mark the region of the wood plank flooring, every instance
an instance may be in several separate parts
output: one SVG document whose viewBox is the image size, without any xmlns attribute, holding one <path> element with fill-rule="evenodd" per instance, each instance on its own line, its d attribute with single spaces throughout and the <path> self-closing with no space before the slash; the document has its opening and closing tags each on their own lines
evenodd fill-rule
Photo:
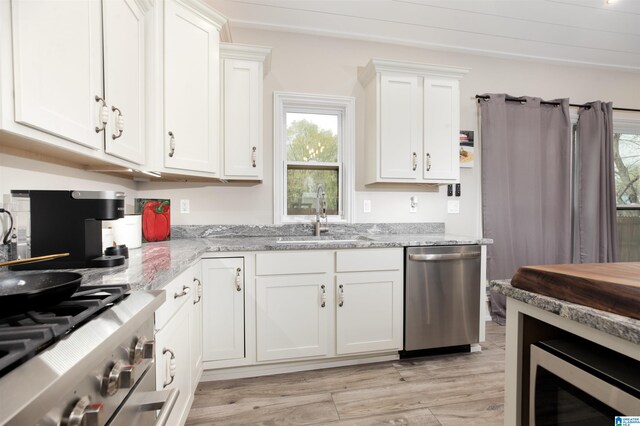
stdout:
<svg viewBox="0 0 640 426">
<path fill-rule="evenodd" d="M 441 355 L 397 361 L 243 379 L 200 383 L 198 387 L 193 405 L 187 421 L 187 425 L 325 425 L 344 426 L 405 425 L 502 425 L 504 401 L 504 327 L 487 321 L 486 342 L 482 343 L 483 351 L 479 353 Z"/>
</svg>

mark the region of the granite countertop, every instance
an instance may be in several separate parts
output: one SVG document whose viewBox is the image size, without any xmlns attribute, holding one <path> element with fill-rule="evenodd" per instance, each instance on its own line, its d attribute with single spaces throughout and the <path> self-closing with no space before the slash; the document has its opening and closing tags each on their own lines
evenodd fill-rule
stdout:
<svg viewBox="0 0 640 426">
<path fill-rule="evenodd" d="M 490 283 L 491 291 L 496 292 L 552 313 L 567 319 L 572 320 L 608 334 L 640 345 L 640 320 L 630 318 L 577 304 L 516 288 L 511 285 L 511 280 L 495 280 Z"/>
<path fill-rule="evenodd" d="M 440 233 L 432 234 L 399 234 L 353 235 L 348 238 L 361 236 L 368 239 L 352 241 L 335 241 L 323 243 L 277 243 L 278 238 L 295 239 L 314 238 L 306 236 L 302 237 L 288 236 L 261 236 L 255 237 L 247 236 L 231 237 L 193 238 L 177 239 L 165 242 L 143 244 L 141 248 L 129 250 L 129 259 L 121 266 L 109 268 L 93 268 L 72 270 L 83 274 L 83 285 L 129 284 L 133 290 L 150 290 L 161 289 L 173 279 L 207 253 L 288 250 L 371 248 L 479 244 L 490 244 L 492 240 L 450 235 Z M 343 234 L 332 238 L 346 238 Z"/>
</svg>

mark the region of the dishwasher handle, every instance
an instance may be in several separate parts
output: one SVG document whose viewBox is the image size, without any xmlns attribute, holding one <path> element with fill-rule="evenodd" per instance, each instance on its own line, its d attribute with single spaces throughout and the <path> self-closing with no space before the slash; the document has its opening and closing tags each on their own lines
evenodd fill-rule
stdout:
<svg viewBox="0 0 640 426">
<path fill-rule="evenodd" d="M 462 252 L 458 253 L 432 254 L 409 254 L 409 260 L 416 261 L 438 261 L 451 260 L 472 259 L 480 257 L 480 252 Z"/>
</svg>

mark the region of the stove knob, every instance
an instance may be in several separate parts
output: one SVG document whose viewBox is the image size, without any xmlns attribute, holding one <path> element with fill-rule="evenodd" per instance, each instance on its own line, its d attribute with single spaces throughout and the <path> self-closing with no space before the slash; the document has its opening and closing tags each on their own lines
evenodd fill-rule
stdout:
<svg viewBox="0 0 640 426">
<path fill-rule="evenodd" d="M 134 347 L 131 361 L 133 365 L 140 363 L 144 359 L 153 359 L 154 353 L 154 340 L 148 340 L 145 336 L 141 336 L 137 341 Z"/>
<path fill-rule="evenodd" d="M 111 396 L 117 393 L 118 389 L 127 389 L 132 387 L 135 381 L 133 372 L 134 368 L 132 365 L 126 365 L 121 361 L 117 361 L 105 375 L 102 380 L 102 387 L 101 391 L 103 396 Z"/>
<path fill-rule="evenodd" d="M 66 426 L 97 426 L 101 424 L 100 419 L 103 406 L 102 404 L 91 404 L 91 398 L 88 396 L 83 396 L 74 406 L 66 422 Z"/>
</svg>

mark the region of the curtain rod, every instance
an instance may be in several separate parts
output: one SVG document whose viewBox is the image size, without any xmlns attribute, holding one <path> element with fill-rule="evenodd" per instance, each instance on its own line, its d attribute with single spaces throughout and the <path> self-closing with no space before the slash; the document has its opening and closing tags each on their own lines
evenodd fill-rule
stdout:
<svg viewBox="0 0 640 426">
<path fill-rule="evenodd" d="M 611 108 L 616 111 L 636 112 L 640 112 L 640 109 L 624 108 L 616 107 Z M 588 109 L 592 107 L 586 103 L 585 105 L 579 104 L 569 104 L 570 107 L 584 108 Z M 512 98 L 505 98 L 506 101 L 517 102 L 522 102 L 527 101 L 523 98 L 519 98 L 516 97 Z M 479 100 L 486 100 L 490 99 L 490 96 L 486 95 L 475 95 L 475 98 Z M 555 102 L 545 101 L 541 101 L 540 104 L 547 105 L 552 105 L 557 106 L 561 103 Z"/>
</svg>

